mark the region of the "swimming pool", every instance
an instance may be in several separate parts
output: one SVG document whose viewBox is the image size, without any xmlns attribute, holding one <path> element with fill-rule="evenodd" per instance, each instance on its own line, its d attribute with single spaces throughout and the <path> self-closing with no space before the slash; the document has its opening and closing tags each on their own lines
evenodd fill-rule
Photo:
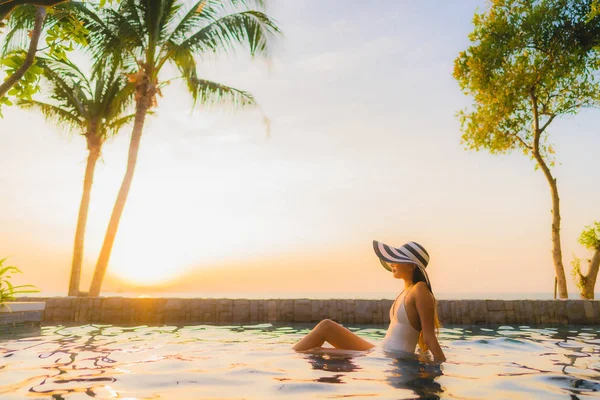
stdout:
<svg viewBox="0 0 600 400">
<path fill-rule="evenodd" d="M 303 354 L 292 351 L 290 347 L 315 325 L 282 325 L 260 324 L 247 326 L 121 327 L 107 325 L 53 326 L 3 333 L 0 337 L 0 398 L 5 399 L 45 398 L 54 399 L 119 398 L 124 399 L 339 399 L 343 398 L 396 399 L 508 399 L 569 399 L 600 398 L 600 327 L 534 328 L 523 326 L 504 326 L 493 328 L 449 326 L 441 329 L 440 342 L 449 361 L 439 369 L 414 358 L 398 359 L 387 357 L 377 349 L 369 353 L 343 354 Z M 350 326 L 351 330 L 378 344 L 386 333 L 383 326 Z"/>
</svg>

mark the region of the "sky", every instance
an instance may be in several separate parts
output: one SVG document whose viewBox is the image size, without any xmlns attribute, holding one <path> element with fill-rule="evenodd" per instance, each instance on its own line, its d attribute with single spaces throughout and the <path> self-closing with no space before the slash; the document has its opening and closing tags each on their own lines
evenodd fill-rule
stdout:
<svg viewBox="0 0 600 400">
<path fill-rule="evenodd" d="M 471 104 L 451 75 L 456 55 L 468 47 L 474 12 L 485 10 L 486 1 L 388 1 L 308 0 L 272 2 L 267 11 L 277 20 L 285 35 L 277 44 L 269 60 L 251 60 L 243 55 L 203 59 L 200 75 L 254 93 L 261 110 L 194 107 L 182 86 L 175 82 L 164 90 L 155 114 L 146 121 L 135 177 L 120 225 L 103 289 L 107 291 L 147 288 L 187 292 L 260 292 L 392 293 L 402 287 L 380 265 L 371 247 L 373 238 L 397 246 L 413 239 L 423 245 L 432 257 L 428 269 L 434 293 L 553 292 L 554 270 L 551 254 L 551 201 L 548 183 L 532 161 L 518 152 L 501 156 L 464 150 L 456 112 Z M 5 107 L 0 125 L 0 255 L 24 272 L 14 282 L 33 283 L 44 292 L 67 292 L 73 242 L 87 153 L 84 139 L 44 121 L 38 113 Z M 584 227 L 600 219 L 600 170 L 594 150 L 600 148 L 599 110 L 590 110 L 554 121 L 549 130 L 559 163 L 554 169 L 561 199 L 563 259 L 571 298 L 578 297 L 570 275 L 572 255 L 589 256 L 576 240 Z M 82 290 L 87 290 L 126 163 L 130 126 L 106 143 L 96 171 L 85 246 Z M 270 131 L 263 124 L 263 114 L 270 119 Z"/>
</svg>

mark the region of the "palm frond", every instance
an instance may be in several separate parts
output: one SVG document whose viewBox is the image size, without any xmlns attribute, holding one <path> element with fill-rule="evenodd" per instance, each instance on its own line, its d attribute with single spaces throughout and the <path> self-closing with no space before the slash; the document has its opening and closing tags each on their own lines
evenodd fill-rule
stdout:
<svg viewBox="0 0 600 400">
<path fill-rule="evenodd" d="M 66 127 L 69 130 L 82 129 L 85 125 L 83 120 L 75 114 L 59 106 L 35 100 L 24 100 L 16 103 L 23 108 L 39 110 L 47 120 L 55 124 Z"/>
<path fill-rule="evenodd" d="M 255 106 L 256 102 L 252 94 L 244 91 L 211 81 L 203 79 L 189 79 L 187 85 L 194 88 L 194 97 L 195 103 L 199 101 L 200 103 L 208 105 L 219 104 L 230 104 L 237 107 L 240 106 Z"/>
<path fill-rule="evenodd" d="M 169 58 L 163 57 L 162 62 L 170 61 L 173 62 L 180 72 L 182 77 L 188 81 L 188 88 L 194 96 L 194 101 L 196 98 L 195 85 L 189 83 L 194 81 L 197 77 L 197 67 L 193 52 L 190 48 L 183 47 L 172 44 L 166 44 L 165 49 L 170 53 Z M 156 69 L 160 70 L 163 64 L 159 64 Z"/>
<path fill-rule="evenodd" d="M 213 4 L 209 4 L 209 0 L 199 0 L 182 16 L 179 22 L 172 31 L 170 36 L 164 42 L 177 42 L 186 37 L 189 36 L 190 31 L 195 27 L 199 25 L 205 25 L 215 20 L 217 16 L 217 14 L 214 7 L 210 7 Z"/>
<path fill-rule="evenodd" d="M 139 35 L 126 34 L 127 31 L 131 31 L 129 25 L 116 10 L 109 8 L 100 9 L 96 8 L 92 9 L 84 5 L 79 4 L 74 7 L 78 19 L 82 21 L 84 26 L 89 32 L 89 37 L 88 39 L 89 45 L 84 49 L 96 62 L 93 69 L 95 75 L 101 64 L 108 63 L 112 63 L 116 65 L 120 65 L 126 62 L 128 63 L 135 62 L 136 57 L 128 51 L 129 46 L 128 43 L 133 37 L 139 39 Z"/>
<path fill-rule="evenodd" d="M 16 49 L 25 48 L 29 42 L 28 31 L 32 30 L 35 24 L 36 10 L 35 6 L 23 6 L 21 7 L 16 7 L 9 16 L 7 23 L 8 31 L 6 34 L 2 48 L 2 56 Z M 6 6 L 0 6 L 0 9 Z"/>
<path fill-rule="evenodd" d="M 73 72 L 68 69 L 61 67 L 61 63 L 54 60 L 45 58 L 39 60 L 39 64 L 44 70 L 44 77 L 49 81 L 52 86 L 52 98 L 56 100 L 63 106 L 74 110 L 80 117 L 87 118 L 88 110 L 84 103 L 89 96 L 90 90 L 88 86 L 78 77 L 77 73 Z"/>
<path fill-rule="evenodd" d="M 248 46 L 251 55 L 261 54 L 268 55 L 269 43 L 278 34 L 280 34 L 280 29 L 272 19 L 262 12 L 254 11 L 246 11 L 224 16 L 202 28 L 197 32 L 181 42 L 178 46 L 191 48 L 195 53 L 200 54 L 205 52 L 230 51 L 240 44 Z"/>
<path fill-rule="evenodd" d="M 53 58 L 46 58 L 38 57 L 39 62 L 42 67 L 46 66 L 52 69 L 55 73 L 64 75 L 69 77 L 74 80 L 77 85 L 83 88 L 88 89 L 91 87 L 90 82 L 86 74 L 82 72 L 80 68 L 75 64 L 69 60 Z M 83 86 L 79 85 L 83 82 Z M 91 94 L 91 92 L 87 94 Z"/>
<path fill-rule="evenodd" d="M 112 121 L 111 122 L 106 124 L 106 131 L 114 135 L 118 133 L 119 130 L 124 126 L 130 123 L 135 120 L 136 113 L 133 113 L 117 119 Z"/>
<path fill-rule="evenodd" d="M 102 95 L 99 103 L 101 108 L 98 115 L 102 115 L 107 121 L 111 121 L 117 119 L 126 112 L 128 108 L 133 104 L 135 89 L 135 84 L 129 82 L 123 75 L 113 75 L 106 81 Z"/>
</svg>

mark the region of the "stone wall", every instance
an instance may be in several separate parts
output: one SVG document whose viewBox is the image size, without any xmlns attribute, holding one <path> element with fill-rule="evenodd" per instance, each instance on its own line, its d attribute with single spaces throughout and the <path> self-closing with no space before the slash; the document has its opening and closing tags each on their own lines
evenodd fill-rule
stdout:
<svg viewBox="0 0 600 400">
<path fill-rule="evenodd" d="M 302 299 L 272 299 L 264 300 L 230 299 L 134 298 L 112 297 L 84 298 L 67 297 L 39 298 L 20 298 L 19 301 L 47 301 L 42 322 L 46 324 L 59 323 L 71 323 L 142 324 L 160 325 L 165 324 L 189 325 L 198 324 L 285 323 L 314 323 L 327 318 L 346 324 L 388 324 L 392 300 L 363 300 L 341 299 L 318 300 Z M 438 316 L 443 324 L 491 324 L 560 325 L 600 325 L 600 301 L 584 300 L 438 300 Z"/>
<path fill-rule="evenodd" d="M 42 320 L 42 315 L 43 311 L 16 311 L 14 312 L 6 312 L 0 313 L 0 328 L 23 326 L 39 325 Z"/>
</svg>

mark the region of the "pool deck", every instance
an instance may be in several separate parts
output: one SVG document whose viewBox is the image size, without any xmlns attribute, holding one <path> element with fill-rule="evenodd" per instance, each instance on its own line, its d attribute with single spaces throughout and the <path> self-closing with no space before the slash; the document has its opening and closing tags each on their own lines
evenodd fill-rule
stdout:
<svg viewBox="0 0 600 400">
<path fill-rule="evenodd" d="M 171 324 L 178 325 L 213 324 L 294 323 L 315 323 L 323 319 L 331 319 L 343 324 L 389 324 L 389 310 L 393 301 L 386 299 L 377 300 L 349 299 L 224 299 L 198 298 L 136 298 L 114 297 L 23 297 L 18 301 L 46 301 L 46 306 L 42 320 L 42 324 L 65 323 L 148 324 L 154 325 Z M 516 324 L 554 326 L 581 325 L 600 325 L 600 300 L 486 300 L 438 300 L 438 316 L 444 325 L 485 325 Z"/>
</svg>

